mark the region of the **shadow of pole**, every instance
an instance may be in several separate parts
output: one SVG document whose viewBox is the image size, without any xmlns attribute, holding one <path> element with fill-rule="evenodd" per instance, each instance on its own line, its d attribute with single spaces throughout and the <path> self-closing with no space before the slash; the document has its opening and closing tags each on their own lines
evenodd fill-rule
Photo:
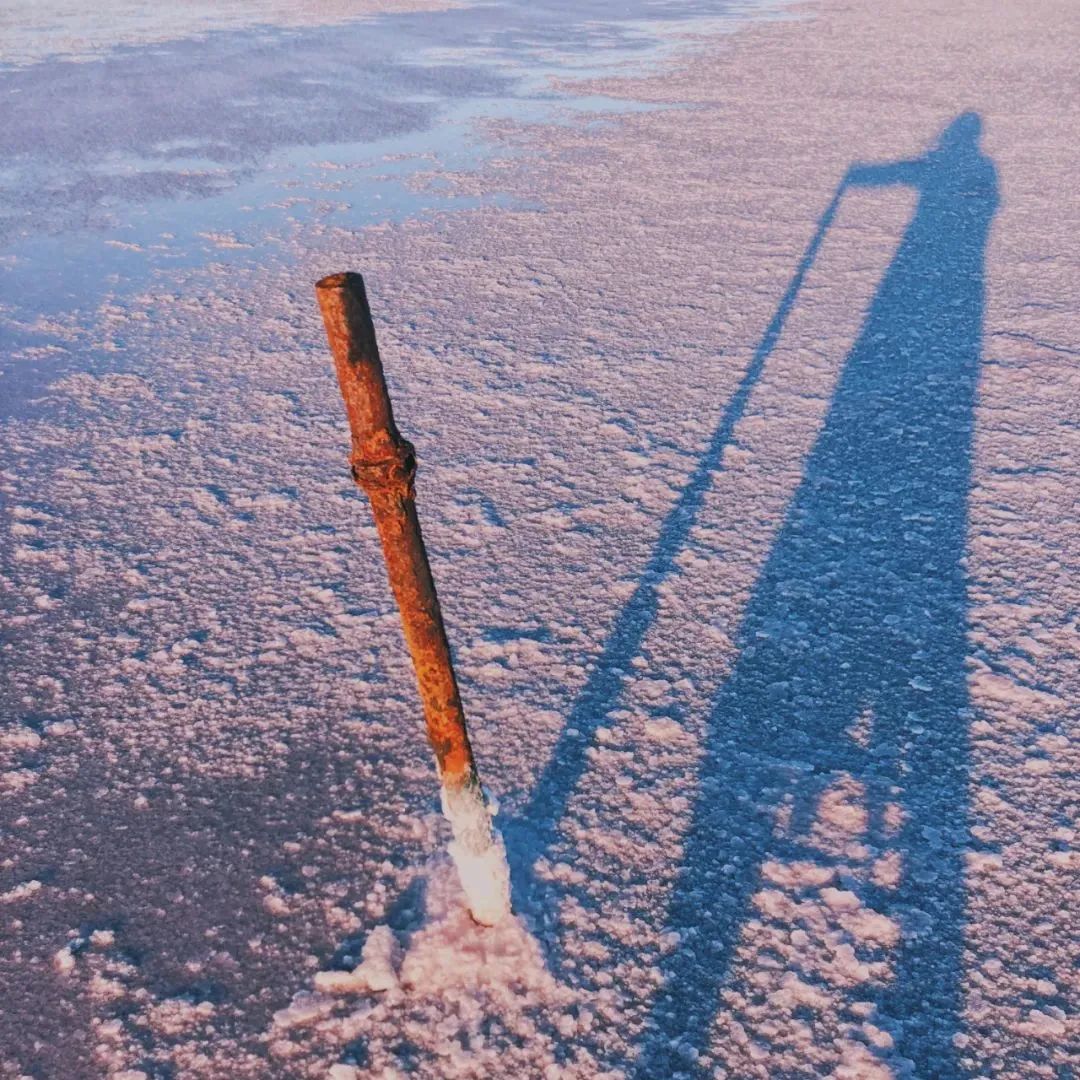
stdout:
<svg viewBox="0 0 1080 1080">
<path fill-rule="evenodd" d="M 661 585 L 678 569 L 676 559 L 686 543 L 715 474 L 722 468 L 722 457 L 745 410 L 751 394 L 779 338 L 803 282 L 839 206 L 844 189 L 842 184 L 826 209 L 771 320 L 719 422 L 706 449 L 660 529 L 656 545 L 635 590 L 617 618 L 593 670 L 573 704 L 557 744 L 525 810 L 505 825 L 513 869 L 514 909 L 519 912 L 539 912 L 545 905 L 534 896 L 536 886 L 532 864 L 553 846 L 571 795 L 586 769 L 588 748 L 606 715 L 617 707 L 623 675 L 639 652 L 647 632 L 656 617 Z"/>
<path fill-rule="evenodd" d="M 953 1077 L 961 1074 L 952 1040 L 962 1012 L 960 977 L 965 913 L 963 849 L 966 840 L 969 761 L 966 672 L 967 595 L 964 568 L 974 403 L 982 340 L 984 251 L 998 199 L 994 166 L 979 150 L 980 118 L 968 112 L 948 125 L 935 148 L 918 160 L 851 167 L 822 222 L 827 225 L 846 186 L 912 185 L 920 193 L 916 210 L 845 364 L 820 435 L 748 607 L 739 637 L 740 655 L 713 708 L 698 797 L 670 907 L 669 924 L 681 941 L 666 961 L 634 1075 L 645 1080 L 696 1074 L 696 1057 L 707 1052 L 719 999 L 766 858 L 797 857 L 797 844 L 776 834 L 777 790 L 794 798 L 794 817 L 806 825 L 823 790 L 842 776 L 854 777 L 869 795 L 869 842 L 886 842 L 885 802 L 899 803 L 903 821 L 886 843 L 902 857 L 896 887 L 863 890 L 902 930 L 886 985 L 858 989 L 892 1028 L 897 1048 L 921 1077 Z M 639 641 L 652 594 L 624 617 L 613 641 Z M 668 566 L 688 527 L 673 514 L 653 566 Z M 692 482 L 703 490 L 718 456 L 712 449 Z M 860 717 L 869 718 L 868 742 L 860 746 L 847 732 Z M 697 489 L 681 503 L 691 516 L 702 497 Z M 553 764 L 551 783 L 579 775 Z M 593 718 L 595 705 L 583 700 L 574 714 Z M 780 306 L 785 315 L 794 298 L 791 288 Z"/>
</svg>

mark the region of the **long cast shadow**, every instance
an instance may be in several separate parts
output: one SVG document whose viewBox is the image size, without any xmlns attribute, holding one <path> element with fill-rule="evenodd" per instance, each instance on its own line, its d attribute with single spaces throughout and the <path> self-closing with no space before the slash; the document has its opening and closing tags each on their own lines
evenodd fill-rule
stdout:
<svg viewBox="0 0 1080 1080">
<path fill-rule="evenodd" d="M 513 871 L 513 900 L 515 911 L 542 915 L 546 905 L 537 897 L 533 866 L 536 859 L 551 849 L 571 797 L 587 766 L 587 751 L 604 717 L 619 704 L 622 674 L 639 653 L 646 634 L 657 615 L 661 585 L 678 569 L 676 560 L 687 541 L 715 474 L 722 468 L 722 458 L 764 367 L 778 340 L 807 273 L 836 212 L 844 189 L 842 185 L 822 215 L 790 282 L 704 452 L 659 531 L 657 543 L 635 589 L 619 615 L 587 681 L 574 702 L 557 743 L 524 811 L 504 824 Z"/>
<path fill-rule="evenodd" d="M 739 630 L 740 657 L 714 704 L 698 796 L 668 919 L 682 942 L 668 959 L 635 1071 L 640 1080 L 695 1074 L 695 1056 L 706 1051 L 719 997 L 765 859 L 792 857 L 792 844 L 776 835 L 774 807 L 753 805 L 763 791 L 788 791 L 804 824 L 823 788 L 842 775 L 856 777 L 868 793 L 871 840 L 885 836 L 884 801 L 900 803 L 904 822 L 888 844 L 903 856 L 900 882 L 872 898 L 902 929 L 889 983 L 875 995 L 879 1011 L 894 1024 L 897 1047 L 921 1077 L 956 1077 L 962 1072 L 952 1040 L 962 1011 L 960 978 L 965 904 L 962 853 L 967 827 L 969 757 L 965 668 L 967 604 L 964 568 L 974 400 L 982 340 L 985 244 L 998 201 L 995 168 L 979 149 L 980 118 L 968 112 L 950 123 L 931 152 L 916 160 L 852 167 L 842 186 L 912 185 L 919 193 L 917 208 L 844 367 L 824 425 Z M 846 733 L 861 716 L 869 723 L 869 743 L 861 746 Z"/>
</svg>

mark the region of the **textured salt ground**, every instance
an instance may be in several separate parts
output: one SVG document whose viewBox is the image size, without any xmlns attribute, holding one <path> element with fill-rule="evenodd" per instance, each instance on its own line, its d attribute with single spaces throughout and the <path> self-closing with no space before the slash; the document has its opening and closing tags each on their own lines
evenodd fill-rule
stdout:
<svg viewBox="0 0 1080 1080">
<path fill-rule="evenodd" d="M 543 198 L 543 213 L 494 210 L 349 234 L 327 227 L 250 274 L 210 266 L 101 311 L 88 343 L 115 340 L 133 360 L 120 372 L 66 376 L 4 434 L 7 618 L 3 796 L 3 1068 L 8 1076 L 496 1076 L 1066 1076 L 1076 1068 L 1076 801 L 1078 398 L 1075 13 L 1069 4 L 930 6 L 820 5 L 809 20 L 706 43 L 655 79 L 606 89 L 673 105 L 598 128 L 505 130 L 542 153 L 459 183 Z M 367 273 L 402 426 L 420 448 L 420 501 L 487 783 L 500 795 L 517 856 L 521 920 L 487 936 L 464 921 L 438 850 L 443 840 L 407 664 L 364 507 L 343 473 L 344 430 L 308 286 L 322 272 L 349 266 Z M 855 161 L 884 167 L 847 192 L 774 342 L 768 330 L 836 186 Z M 940 134 L 969 110 L 982 118 L 981 144 L 962 136 L 939 172 L 905 185 Z M 318 973 L 351 969 L 381 938 L 384 988 L 337 991 Z"/>
</svg>

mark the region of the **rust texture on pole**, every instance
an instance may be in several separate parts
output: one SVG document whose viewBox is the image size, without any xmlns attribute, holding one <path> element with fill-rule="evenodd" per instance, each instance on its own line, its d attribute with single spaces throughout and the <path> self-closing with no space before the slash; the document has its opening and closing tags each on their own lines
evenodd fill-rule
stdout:
<svg viewBox="0 0 1080 1080">
<path fill-rule="evenodd" d="M 316 290 L 351 429 L 353 477 L 368 495 L 417 680 L 429 739 L 438 764 L 444 813 L 450 824 L 454 840 L 448 845 L 473 918 L 481 924 L 494 925 L 510 914 L 510 882 L 505 846 L 492 820 L 493 811 L 479 782 L 439 604 L 422 537 L 415 504 L 414 480 L 416 468 L 414 448 L 400 435 L 395 424 L 362 277 L 355 273 L 340 273 L 319 280 Z"/>
<path fill-rule="evenodd" d="M 351 463 L 353 476 L 369 497 L 389 576 L 415 670 L 429 738 L 444 787 L 479 786 L 442 615 L 421 532 L 415 504 L 414 479 L 416 469 L 414 448 L 397 432 L 362 277 L 356 273 L 341 273 L 322 278 L 315 287 L 352 433 Z"/>
</svg>

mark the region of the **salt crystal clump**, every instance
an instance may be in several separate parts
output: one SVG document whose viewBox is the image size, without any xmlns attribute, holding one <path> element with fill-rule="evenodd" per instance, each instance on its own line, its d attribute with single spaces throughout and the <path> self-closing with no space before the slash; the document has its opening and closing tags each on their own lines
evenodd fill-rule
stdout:
<svg viewBox="0 0 1080 1080">
<path fill-rule="evenodd" d="M 34 879 L 19 884 L 4 893 L 0 893 L 0 903 L 10 903 L 29 898 L 41 890 L 42 884 L 39 880 Z"/>
<path fill-rule="evenodd" d="M 389 926 L 381 925 L 373 929 L 362 949 L 360 965 L 352 972 L 352 977 L 359 982 L 361 986 L 376 992 L 382 992 L 398 987 L 397 965 L 399 950 L 397 940 Z"/>
<path fill-rule="evenodd" d="M 360 992 L 367 988 L 366 982 L 358 977 L 353 971 L 335 971 L 320 971 L 314 976 L 313 983 L 314 987 L 320 994 L 335 995 L 345 995 Z"/>
<path fill-rule="evenodd" d="M 65 976 L 71 973 L 75 966 L 75 958 L 70 946 L 65 946 L 55 953 L 53 959 L 53 965 L 55 970 L 60 974 Z"/>
<path fill-rule="evenodd" d="M 400 964 L 400 948 L 392 930 L 385 924 L 374 928 L 364 944 L 361 954 L 361 963 L 351 971 L 327 971 L 316 973 L 313 982 L 317 992 L 329 995 L 346 995 L 371 991 L 379 993 L 393 989 L 399 986 L 398 968 Z"/>
<path fill-rule="evenodd" d="M 1033 1009 L 1028 1013 L 1027 1023 L 1022 1026 L 1026 1032 L 1036 1037 L 1054 1038 L 1065 1035 L 1067 1030 L 1064 1013 L 1059 1009 L 1046 1007 L 1045 1011 L 1038 1009 Z"/>
<path fill-rule="evenodd" d="M 320 995 L 304 991 L 294 995 L 290 1005 L 275 1012 L 273 1018 L 274 1026 L 287 1029 L 308 1025 L 327 1015 L 334 1007 L 333 1001 Z"/>
</svg>

